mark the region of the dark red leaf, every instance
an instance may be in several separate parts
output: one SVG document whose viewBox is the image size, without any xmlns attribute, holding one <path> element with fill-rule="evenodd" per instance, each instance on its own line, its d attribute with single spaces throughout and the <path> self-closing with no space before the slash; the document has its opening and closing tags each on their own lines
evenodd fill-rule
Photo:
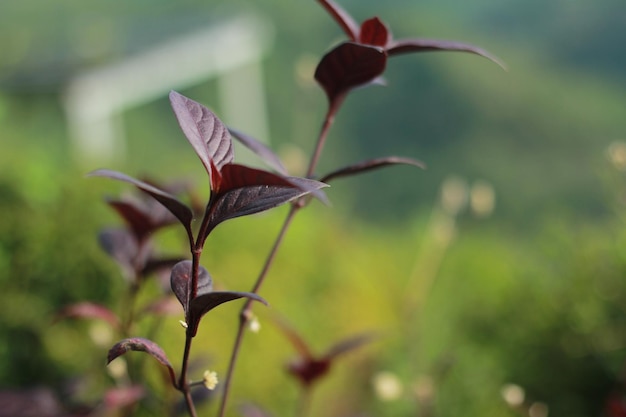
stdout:
<svg viewBox="0 0 626 417">
<path fill-rule="evenodd" d="M 236 164 L 226 164 L 221 171 L 222 178 L 219 189 L 211 190 L 218 193 L 223 193 L 234 189 L 262 185 L 273 186 L 271 185 L 291 187 L 295 186 L 284 177 L 270 172 Z"/>
<path fill-rule="evenodd" d="M 184 226 L 189 236 L 192 236 L 191 224 L 193 217 L 191 209 L 170 194 L 147 183 L 136 179 L 119 172 L 105 169 L 100 169 L 90 173 L 86 176 L 93 176 L 104 177 L 126 182 L 132 184 L 136 187 L 154 198 L 171 212 Z"/>
<path fill-rule="evenodd" d="M 371 82 L 382 74 L 386 66 L 387 55 L 382 48 L 348 42 L 340 45 L 325 55 L 316 68 L 315 78 L 325 91 L 331 103 L 339 99 L 351 89 Z"/>
<path fill-rule="evenodd" d="M 140 201 L 131 199 L 117 200 L 111 199 L 106 201 L 125 221 L 132 230 L 139 241 L 141 241 L 149 235 L 160 228 L 176 222 L 176 218 L 167 210 L 155 202 L 151 207 Z"/>
<path fill-rule="evenodd" d="M 370 333 L 362 334 L 342 341 L 332 346 L 326 353 L 323 357 L 327 359 L 332 360 L 340 355 L 356 349 L 372 341 L 377 335 Z"/>
<path fill-rule="evenodd" d="M 261 212 L 291 201 L 308 194 L 312 194 L 327 185 L 320 182 L 300 178 L 296 180 L 281 177 L 268 173 L 276 178 L 266 177 L 268 184 L 251 185 L 232 189 L 226 192 L 222 192 L 213 198 L 210 208 L 210 215 L 207 232 L 209 232 L 222 222 L 234 218 Z M 231 176 L 231 185 L 239 184 L 243 177 L 237 178 Z M 259 180 L 266 176 L 263 175 L 255 178 Z M 243 167 L 247 170 L 252 170 L 252 168 Z"/>
<path fill-rule="evenodd" d="M 186 319 L 188 319 L 190 308 L 190 301 L 192 292 L 191 281 L 193 262 L 188 260 L 185 260 L 178 263 L 172 268 L 170 280 L 172 290 L 183 307 L 185 312 Z M 199 295 L 211 292 L 212 288 L 212 279 L 208 271 L 203 267 L 199 265 L 197 288 L 197 295 Z"/>
<path fill-rule="evenodd" d="M 227 128 L 214 113 L 202 105 L 172 90 L 169 95 L 172 108 L 183 132 L 199 157 L 210 176 L 211 175 L 210 160 L 219 168 L 228 163 L 232 162 L 234 156 L 231 138 Z"/>
<path fill-rule="evenodd" d="M 252 137 L 239 131 L 229 128 L 231 135 L 249 149 L 259 156 L 272 168 L 282 175 L 287 175 L 287 171 L 279 157 L 273 151 L 273 150 L 263 143 Z"/>
<path fill-rule="evenodd" d="M 362 23 L 359 38 L 359 43 L 382 47 L 384 48 L 391 39 L 389 30 L 383 22 L 376 17 L 367 20 Z"/>
<path fill-rule="evenodd" d="M 336 170 L 322 177 L 321 181 L 325 183 L 337 178 L 354 175 L 391 165 L 395 165 L 399 164 L 410 165 L 425 169 L 425 165 L 421 161 L 410 158 L 399 157 L 395 156 L 386 157 L 368 160 Z"/>
<path fill-rule="evenodd" d="M 331 361 L 326 359 L 316 360 L 318 359 L 313 359 L 307 360 L 303 358 L 299 358 L 288 364 L 288 371 L 298 379 L 303 386 L 307 387 L 318 380 L 322 377 L 327 374 L 331 366 Z"/>
<path fill-rule="evenodd" d="M 188 324 L 188 334 L 193 337 L 196 335 L 199 324 L 202 317 L 211 310 L 224 303 L 242 298 L 246 298 L 260 302 L 267 306 L 267 302 L 261 297 L 256 294 L 247 292 L 216 291 L 200 294 L 195 298 L 191 300 L 190 305 Z"/>
<path fill-rule="evenodd" d="M 109 363 L 118 357 L 123 355 L 129 351 L 141 351 L 149 354 L 157 360 L 161 364 L 167 367 L 173 385 L 176 386 L 176 379 L 174 370 L 165 353 L 161 347 L 154 342 L 144 338 L 127 338 L 117 343 L 109 350 L 107 358 L 107 364 Z"/>
<path fill-rule="evenodd" d="M 57 320 L 64 318 L 100 319 L 110 324 L 115 329 L 119 328 L 119 320 L 116 314 L 106 307 L 92 302 L 80 302 L 65 307 L 57 314 L 56 319 Z"/>
<path fill-rule="evenodd" d="M 103 399 L 105 408 L 110 409 L 117 409 L 129 406 L 135 404 L 145 396 L 146 392 L 145 387 L 138 385 L 132 385 L 127 387 L 113 388 L 106 391 Z"/>
<path fill-rule="evenodd" d="M 486 58 L 490 60 L 506 70 L 506 65 L 499 59 L 483 49 L 467 44 L 457 42 L 441 40 L 423 39 L 416 38 L 414 39 L 402 39 L 392 42 L 388 45 L 387 52 L 389 56 L 407 53 L 433 51 L 455 51 L 472 53 Z"/>
<path fill-rule="evenodd" d="M 136 268 L 141 268 L 143 260 L 139 258 L 139 247 L 135 237 L 127 229 L 105 229 L 99 233 L 98 238 L 99 243 L 103 250 L 117 262 L 121 269 L 125 278 L 131 280 L 135 278 L 136 274 Z"/>
<path fill-rule="evenodd" d="M 331 15 L 337 22 L 341 27 L 349 38 L 353 41 L 357 41 L 359 37 L 359 26 L 355 20 L 344 10 L 337 4 L 331 0 L 318 0 L 322 5 Z"/>
<path fill-rule="evenodd" d="M 298 333 L 294 328 L 283 319 L 277 316 L 275 316 L 273 321 L 279 328 L 300 356 L 309 360 L 313 359 L 313 354 L 307 343 L 305 341 Z"/>
</svg>

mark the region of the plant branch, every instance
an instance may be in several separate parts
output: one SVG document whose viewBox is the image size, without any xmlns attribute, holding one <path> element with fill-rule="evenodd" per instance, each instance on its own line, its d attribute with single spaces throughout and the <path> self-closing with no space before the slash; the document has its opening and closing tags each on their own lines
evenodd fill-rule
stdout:
<svg viewBox="0 0 626 417">
<path fill-rule="evenodd" d="M 195 408 L 191 394 L 190 387 L 187 378 L 188 365 L 191 346 L 193 339 L 190 335 L 186 335 L 185 346 L 183 356 L 181 371 L 178 383 L 177 389 L 183 393 L 188 410 L 191 417 L 197 417 Z"/>
<path fill-rule="evenodd" d="M 218 416 L 223 417 L 230 390 L 233 375 L 236 364 L 243 339 L 245 328 L 250 318 L 252 300 L 248 299 L 241 310 L 239 318 L 239 325 L 233 347 L 229 364 L 224 383 Z M 267 257 L 263 267 L 255 283 L 251 292 L 257 294 L 266 277 L 285 236 L 288 229 L 300 206 L 293 204 Z"/>
<path fill-rule="evenodd" d="M 227 372 L 225 378 L 220 405 L 218 412 L 218 417 L 224 417 L 235 367 L 237 362 L 245 331 L 246 326 L 250 318 L 252 300 L 247 300 L 240 313 L 239 320 L 239 325 L 236 335 Z M 297 212 L 306 205 L 300 199 L 292 204 L 289 212 L 271 249 L 253 287 L 252 292 L 257 294 L 265 280 L 285 236 Z M 319 161 L 329 130 L 333 123 L 337 112 L 340 106 L 343 102 L 344 96 L 340 96 L 331 102 L 327 112 L 312 156 L 308 167 L 306 176 L 310 178 L 312 177 Z"/>
</svg>

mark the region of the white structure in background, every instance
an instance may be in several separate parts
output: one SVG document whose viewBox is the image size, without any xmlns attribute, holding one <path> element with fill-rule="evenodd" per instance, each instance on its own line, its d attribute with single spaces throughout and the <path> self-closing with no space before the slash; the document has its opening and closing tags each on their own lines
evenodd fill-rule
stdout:
<svg viewBox="0 0 626 417">
<path fill-rule="evenodd" d="M 70 132 L 80 161 L 90 163 L 125 157 L 125 143 L 121 114 L 126 110 L 165 96 L 173 89 L 182 89 L 215 78 L 218 84 L 220 118 L 226 123 L 266 141 L 268 137 L 267 115 L 261 61 L 273 42 L 273 30 L 269 24 L 256 17 L 247 16 L 234 19 L 225 23 L 171 40 L 122 61 L 89 71 L 74 78 L 67 87 L 64 97 L 64 104 Z"/>
</svg>

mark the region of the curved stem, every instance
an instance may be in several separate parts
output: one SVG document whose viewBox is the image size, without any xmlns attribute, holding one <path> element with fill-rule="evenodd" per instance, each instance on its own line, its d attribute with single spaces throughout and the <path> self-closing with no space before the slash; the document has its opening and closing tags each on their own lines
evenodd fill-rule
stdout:
<svg viewBox="0 0 626 417">
<path fill-rule="evenodd" d="M 240 313 L 239 319 L 239 323 L 223 387 L 222 395 L 218 412 L 218 417 L 224 417 L 235 367 L 237 362 L 245 331 L 246 326 L 251 316 L 251 306 L 252 300 L 247 300 Z M 260 289 L 273 263 L 275 257 L 289 228 L 296 213 L 307 204 L 301 199 L 292 204 L 289 212 L 259 274 L 251 292 L 256 294 Z M 337 112 L 345 97 L 343 95 L 335 98 L 330 104 L 323 123 L 317 142 L 310 160 L 306 175 L 309 178 L 313 177 L 316 168 L 327 138 L 328 133 L 334 121 Z"/>
<path fill-rule="evenodd" d="M 330 104 L 325 117 L 317 142 L 306 173 L 306 176 L 310 178 L 312 177 L 319 161 L 330 128 L 334 122 L 335 116 L 343 100 L 343 96 L 340 96 L 333 100 Z"/>
<path fill-rule="evenodd" d="M 218 416 L 223 417 L 225 414 L 225 410 L 229 395 L 232 379 L 242 343 L 245 329 L 250 317 L 252 300 L 248 299 L 241 310 L 239 318 L 239 324 L 233 347 L 229 364 L 224 383 Z M 296 205 L 292 205 L 288 214 L 274 243 L 270 251 L 262 269 L 253 287 L 252 292 L 257 294 L 266 277 L 289 227 L 296 213 L 300 207 Z"/>
</svg>

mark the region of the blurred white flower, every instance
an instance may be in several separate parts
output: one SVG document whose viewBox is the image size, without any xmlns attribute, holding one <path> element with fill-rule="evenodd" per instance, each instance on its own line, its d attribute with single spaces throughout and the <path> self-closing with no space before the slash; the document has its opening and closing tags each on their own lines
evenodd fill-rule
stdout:
<svg viewBox="0 0 626 417">
<path fill-rule="evenodd" d="M 607 149 L 607 156 L 609 160 L 615 168 L 621 171 L 626 170 L 626 143 L 622 141 L 615 141 L 611 143 Z"/>
<path fill-rule="evenodd" d="M 215 372 L 208 370 L 204 372 L 203 379 L 203 383 L 205 387 L 209 390 L 213 390 L 217 385 L 219 381 L 218 380 L 216 372 Z"/>
<path fill-rule="evenodd" d="M 517 407 L 523 404 L 525 397 L 525 392 L 523 388 L 518 385 L 514 384 L 505 384 L 501 389 L 501 395 L 505 402 L 511 407 Z"/>
<path fill-rule="evenodd" d="M 372 379 L 372 384 L 375 392 L 379 399 L 386 401 L 390 401 L 397 400 L 402 395 L 403 389 L 402 383 L 396 375 L 388 371 L 384 371 L 376 374 Z"/>
<path fill-rule="evenodd" d="M 548 407 L 545 403 L 539 402 L 534 402 L 530 407 L 528 412 L 529 416 L 530 417 L 547 417 L 549 412 Z"/>
<path fill-rule="evenodd" d="M 493 211 L 495 207 L 495 192 L 492 186 L 488 182 L 482 181 L 476 181 L 472 186 L 470 192 L 470 206 L 473 213 L 479 217 L 488 217 Z"/>
<path fill-rule="evenodd" d="M 468 187 L 466 182 L 464 179 L 457 177 L 448 177 L 443 183 L 441 187 L 441 206 L 446 213 L 451 216 L 456 216 L 466 207 L 468 200 Z"/>
</svg>

